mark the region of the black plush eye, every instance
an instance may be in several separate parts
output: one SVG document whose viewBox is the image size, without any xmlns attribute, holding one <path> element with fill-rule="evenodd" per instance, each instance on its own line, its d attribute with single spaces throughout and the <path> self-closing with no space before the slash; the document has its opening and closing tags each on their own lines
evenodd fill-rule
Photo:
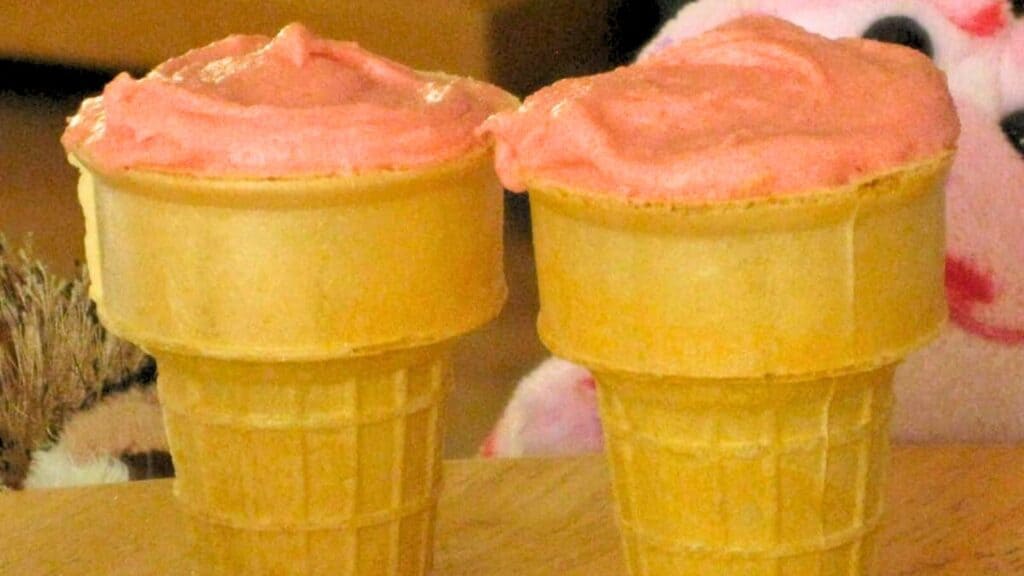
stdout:
<svg viewBox="0 0 1024 576">
<path fill-rule="evenodd" d="M 1012 0 L 1012 9 L 1015 16 L 1020 17 L 1024 16 L 1024 0 Z"/>
<path fill-rule="evenodd" d="M 927 31 L 917 21 L 907 16 L 896 15 L 884 17 L 874 22 L 863 32 L 862 37 L 905 46 L 920 51 L 930 58 L 934 55 L 931 38 Z"/>
<path fill-rule="evenodd" d="M 1017 151 L 1024 157 L 1024 108 L 1011 113 L 1003 118 L 1000 124 L 1003 132 Z"/>
</svg>

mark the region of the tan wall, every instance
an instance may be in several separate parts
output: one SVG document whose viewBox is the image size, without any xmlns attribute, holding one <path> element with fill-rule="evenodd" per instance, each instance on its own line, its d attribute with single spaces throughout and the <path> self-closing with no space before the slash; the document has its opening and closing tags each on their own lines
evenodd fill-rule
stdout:
<svg viewBox="0 0 1024 576">
<path fill-rule="evenodd" d="M 0 36 L 0 56 L 41 60 L 118 69 L 147 69 L 167 58 L 232 33 L 273 33 L 291 21 L 302 21 L 321 34 L 335 38 L 357 40 L 366 48 L 422 69 L 436 69 L 498 82 L 513 90 L 528 89 L 569 74 L 599 69 L 607 62 L 607 0 L 280 0 L 258 1 L 220 0 L 44 0 L 28 2 L 0 2 L 0 20 L 6 29 Z"/>
</svg>

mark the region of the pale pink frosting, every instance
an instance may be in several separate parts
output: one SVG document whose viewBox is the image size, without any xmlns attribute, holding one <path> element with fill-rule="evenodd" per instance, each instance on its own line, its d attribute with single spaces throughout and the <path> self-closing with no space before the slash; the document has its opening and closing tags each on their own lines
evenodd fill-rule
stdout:
<svg viewBox="0 0 1024 576">
<path fill-rule="evenodd" d="M 299 24 L 292 24 L 271 39 L 263 36 L 232 36 L 163 63 L 139 81 L 123 73 L 105 87 L 102 96 L 85 100 L 78 114 L 71 119 L 62 141 L 68 150 L 104 170 L 136 168 L 214 176 L 272 177 L 350 173 L 366 170 L 415 168 L 455 158 L 487 143 L 475 130 L 491 113 L 515 104 L 511 95 L 484 83 L 437 74 L 421 73 L 372 54 L 351 43 L 320 39 Z"/>
<path fill-rule="evenodd" d="M 547 186 L 570 188 L 578 192 L 621 196 L 641 200 L 707 202 L 802 193 L 847 183 L 913 161 L 928 158 L 955 147 L 960 125 L 943 74 L 918 52 L 897 46 L 858 39 L 831 41 L 773 17 L 753 16 L 733 21 L 702 36 L 680 42 L 643 62 L 600 75 L 561 81 L 530 96 L 519 109 L 494 115 L 480 131 L 496 136 L 497 170 L 506 186 L 515 190 Z"/>
</svg>

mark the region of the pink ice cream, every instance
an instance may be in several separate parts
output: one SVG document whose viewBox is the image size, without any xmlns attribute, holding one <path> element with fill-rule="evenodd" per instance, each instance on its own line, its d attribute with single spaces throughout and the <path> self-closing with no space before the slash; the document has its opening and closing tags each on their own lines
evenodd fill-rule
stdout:
<svg viewBox="0 0 1024 576">
<path fill-rule="evenodd" d="M 86 100 L 64 134 L 63 144 L 72 153 L 102 170 L 143 169 L 213 176 L 272 177 L 352 173 L 367 170 L 416 168 L 452 159 L 486 144 L 475 130 L 491 113 L 514 104 L 511 95 L 484 83 L 437 74 L 421 73 L 372 54 L 354 44 L 318 38 L 299 24 L 285 27 L 274 39 L 262 36 L 232 36 L 165 62 L 139 81 L 123 73 L 105 87 L 102 96 Z"/>
<path fill-rule="evenodd" d="M 579 192 L 619 196 L 642 201 L 707 202 L 798 194 L 849 183 L 954 148 L 960 129 L 944 75 L 923 55 L 907 48 L 860 39 L 829 40 L 772 17 L 754 16 L 738 19 L 697 38 L 682 41 L 639 63 L 600 75 L 561 81 L 530 96 L 518 110 L 497 114 L 481 130 L 496 135 L 497 169 L 506 187 L 517 190 L 548 186 L 567 187 Z"/>
</svg>

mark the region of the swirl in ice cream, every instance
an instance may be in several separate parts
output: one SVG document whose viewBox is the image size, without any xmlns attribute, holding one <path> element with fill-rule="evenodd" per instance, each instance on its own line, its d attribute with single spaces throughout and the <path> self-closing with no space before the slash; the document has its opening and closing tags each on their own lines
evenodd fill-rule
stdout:
<svg viewBox="0 0 1024 576">
<path fill-rule="evenodd" d="M 710 202 L 801 193 L 846 184 L 908 162 L 926 159 L 955 147 L 960 125 L 943 75 L 924 55 L 903 47 L 859 39 L 829 40 L 772 17 L 752 16 L 736 20 L 701 36 L 680 42 L 639 63 L 604 74 L 561 81 L 530 96 L 518 110 L 500 113 L 487 121 L 481 131 L 496 135 L 497 169 L 507 187 L 518 190 L 545 185 L 571 188 L 581 192 L 621 196 L 641 201 Z"/>
<path fill-rule="evenodd" d="M 271 177 L 342 174 L 368 170 L 416 168 L 455 158 L 486 143 L 475 130 L 489 115 L 516 102 L 509 94 L 483 82 L 417 71 L 375 55 L 352 43 L 321 39 L 299 24 L 285 27 L 277 36 L 235 35 L 167 61 L 139 80 L 122 73 L 106 86 L 101 96 L 85 100 L 62 139 L 67 150 L 103 170 L 142 169 L 212 176 Z"/>
</svg>

